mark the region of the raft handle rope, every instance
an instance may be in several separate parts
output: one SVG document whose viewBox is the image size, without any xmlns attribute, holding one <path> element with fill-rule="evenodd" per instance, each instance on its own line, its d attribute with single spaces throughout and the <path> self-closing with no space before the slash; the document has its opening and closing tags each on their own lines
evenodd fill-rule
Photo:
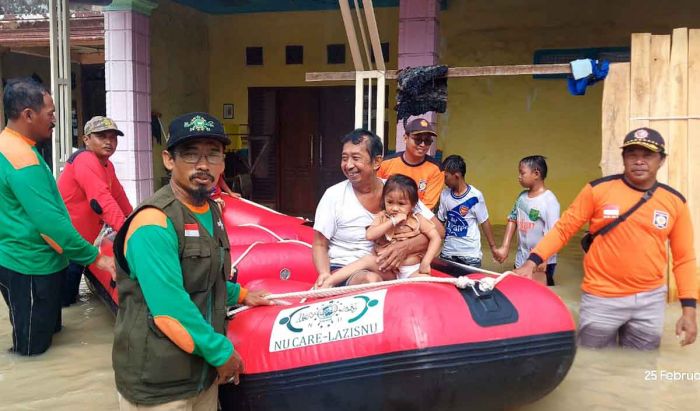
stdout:
<svg viewBox="0 0 700 411">
<path fill-rule="evenodd" d="M 241 197 L 237 199 L 249 205 L 251 205 L 269 212 L 279 215 L 284 216 L 288 216 L 284 214 L 272 209 L 259 204 Z M 299 219 L 305 222 L 309 221 L 311 221 L 303 217 L 297 217 L 299 216 L 295 217 L 292 217 L 298 219 Z"/>
<path fill-rule="evenodd" d="M 284 240 L 282 237 L 275 233 L 271 230 L 258 224 L 254 224 L 250 223 L 252 224 L 241 224 L 237 226 L 240 227 L 254 227 L 259 229 L 269 234 L 278 241 L 280 241 Z"/>
<path fill-rule="evenodd" d="M 307 243 L 306 241 L 287 239 L 283 238 L 278 234 L 266 227 L 264 227 L 259 224 L 254 224 L 239 224 L 238 227 L 253 227 L 258 228 L 263 231 L 269 234 L 277 240 L 278 242 L 283 243 L 296 242 L 302 244 L 311 248 L 311 244 Z"/>
<path fill-rule="evenodd" d="M 420 277 L 392 280 L 373 283 L 361 284 L 340 287 L 328 288 L 278 294 L 270 294 L 264 297 L 272 301 L 277 305 L 290 305 L 289 302 L 277 300 L 292 299 L 323 298 L 346 294 L 352 292 L 403 284 L 410 284 L 415 283 L 424 284 L 428 283 L 451 284 L 459 288 L 464 289 L 471 287 L 478 297 L 477 287 L 483 294 L 491 291 L 504 279 L 512 273 L 512 271 L 507 271 L 503 273 L 492 272 L 485 270 L 481 270 L 483 273 L 498 276 L 495 278 L 489 277 L 485 277 L 478 280 L 472 280 L 466 276 L 462 276 L 454 278 L 436 277 Z M 242 306 L 228 311 L 227 316 L 230 318 L 241 312 L 248 310 L 250 306 Z"/>
<path fill-rule="evenodd" d="M 303 241 L 295 239 L 286 239 L 277 234 L 270 229 L 266 227 L 262 226 L 258 224 L 251 223 L 249 224 L 241 224 L 237 227 L 252 227 L 257 228 L 269 234 L 279 242 L 283 243 L 290 242 L 302 244 L 310 248 L 312 247 L 310 243 Z M 263 241 L 259 241 L 258 243 L 263 243 Z"/>
</svg>

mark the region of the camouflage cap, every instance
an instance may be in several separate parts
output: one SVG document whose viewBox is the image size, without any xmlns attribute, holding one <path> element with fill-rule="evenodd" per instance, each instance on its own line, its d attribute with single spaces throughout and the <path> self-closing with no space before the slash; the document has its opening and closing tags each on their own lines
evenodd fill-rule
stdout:
<svg viewBox="0 0 700 411">
<path fill-rule="evenodd" d="M 122 136 L 125 134 L 121 131 L 120 131 L 115 122 L 111 119 L 107 117 L 103 116 L 94 116 L 85 124 L 84 129 L 84 134 L 87 135 L 98 132 L 101 132 L 111 130 L 115 131 L 118 135 Z"/>
</svg>

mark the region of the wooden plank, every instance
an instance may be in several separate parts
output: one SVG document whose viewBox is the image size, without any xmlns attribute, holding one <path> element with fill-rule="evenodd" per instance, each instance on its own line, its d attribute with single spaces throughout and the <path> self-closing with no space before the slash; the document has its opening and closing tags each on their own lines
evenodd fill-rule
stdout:
<svg viewBox="0 0 700 411">
<path fill-rule="evenodd" d="M 372 61 L 369 46 L 364 27 L 363 20 L 359 5 L 358 0 L 354 0 L 355 9 L 357 20 L 361 35 L 363 48 L 365 52 L 365 56 L 369 70 L 373 69 Z"/>
<path fill-rule="evenodd" d="M 688 32 L 687 28 L 673 29 L 670 66 L 670 85 L 669 114 L 673 116 L 688 116 Z M 687 155 L 688 145 L 687 136 L 688 120 L 677 120 L 670 123 L 668 136 L 666 138 L 668 156 L 666 160 L 668 168 L 668 181 L 670 185 L 682 193 L 687 194 L 687 184 L 688 168 Z M 669 287 L 668 300 L 673 301 L 677 300 L 678 290 L 673 276 L 669 276 L 668 287 Z"/>
<path fill-rule="evenodd" d="M 670 113 L 669 109 L 670 89 L 669 82 L 671 43 L 671 35 L 653 35 L 651 39 L 650 59 L 650 84 L 654 86 L 651 87 L 650 106 L 650 113 L 651 117 L 659 117 L 664 118 L 669 117 Z M 650 120 L 648 126 L 658 131 L 663 136 L 669 136 L 669 131 L 670 121 Z M 668 165 L 664 164 L 657 176 L 659 180 L 664 183 L 668 183 Z"/>
<path fill-rule="evenodd" d="M 670 118 L 670 109 L 669 104 L 670 98 L 670 69 L 671 35 L 653 35 L 651 40 L 650 61 L 650 83 L 655 86 L 651 87 L 650 108 L 650 115 L 653 117 Z M 665 270 L 666 281 L 669 291 L 666 298 L 670 301 L 676 298 L 677 294 L 677 287 L 674 280 L 670 275 L 670 258 Z M 668 138 L 669 134 L 670 120 L 649 120 L 649 127 L 653 128 L 660 132 L 663 137 Z M 668 163 L 665 163 L 663 167 L 658 171 L 657 177 L 661 182 L 668 183 Z"/>
<path fill-rule="evenodd" d="M 671 53 L 669 114 L 673 116 L 688 116 L 688 28 L 673 29 Z M 687 152 L 688 148 L 687 121 L 678 120 L 671 122 L 667 140 L 669 156 L 667 160 L 669 164 L 668 175 L 670 185 L 682 193 L 686 194 L 688 190 L 687 180 L 688 170 Z"/>
<path fill-rule="evenodd" d="M 381 47 L 381 43 L 379 35 L 378 28 L 374 11 L 372 0 L 363 0 L 363 4 L 369 33 L 372 47 L 375 58 L 376 69 L 383 71 L 386 70 L 383 54 Z"/>
<path fill-rule="evenodd" d="M 649 117 L 650 103 L 650 64 L 651 42 L 651 34 L 647 33 L 634 33 L 631 37 L 631 78 L 630 111 L 630 117 Z M 648 120 L 630 120 L 629 130 L 641 127 L 646 127 L 650 124 Z"/>
<path fill-rule="evenodd" d="M 499 76 L 526 75 L 553 74 L 571 74 L 571 69 L 569 64 L 541 64 L 539 65 L 520 65 L 498 66 L 464 67 L 460 67 L 448 68 L 447 78 L 460 77 Z M 323 81 L 355 81 L 355 72 L 307 72 L 304 80 L 308 82 Z M 386 80 L 395 80 L 397 77 L 397 70 L 386 70 Z M 644 116 L 648 116 L 647 112 Z"/>
<path fill-rule="evenodd" d="M 350 50 L 356 72 L 364 70 L 364 64 L 361 55 L 354 26 L 353 20 L 349 5 L 348 0 L 339 0 L 339 5 L 345 28 Z M 354 81 L 354 75 L 352 79 Z"/>
<path fill-rule="evenodd" d="M 700 164 L 696 161 L 690 161 L 700 157 L 700 120 L 693 119 L 688 121 L 688 151 L 687 155 L 688 163 L 688 191 L 684 193 L 687 197 L 694 228 L 694 241 L 696 256 L 700 251 Z M 688 94 L 688 113 L 692 116 L 696 116 L 700 115 L 700 93 L 696 92 L 700 89 L 700 30 L 689 30 L 688 57 L 688 89 L 693 91 Z M 698 270 L 700 260 L 696 260 L 696 272 L 700 281 L 700 270 Z M 700 300 L 700 289 L 697 296 Z"/>
<path fill-rule="evenodd" d="M 523 75 L 550 74 L 571 74 L 571 69 L 570 64 L 542 64 L 540 65 L 522 65 L 500 66 L 464 67 L 449 68 L 447 76 L 453 77 L 494 76 Z"/>
<path fill-rule="evenodd" d="M 610 65 L 609 73 L 604 82 L 602 105 L 602 150 L 600 167 L 603 176 L 619 173 L 623 171 L 623 166 L 619 148 L 625 135 L 628 131 L 629 121 L 630 86 L 630 63 L 618 63 Z"/>
</svg>

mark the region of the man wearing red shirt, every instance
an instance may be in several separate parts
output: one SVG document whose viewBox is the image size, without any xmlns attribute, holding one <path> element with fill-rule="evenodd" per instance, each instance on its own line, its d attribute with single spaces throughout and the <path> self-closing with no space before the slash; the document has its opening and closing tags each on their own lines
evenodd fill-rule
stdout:
<svg viewBox="0 0 700 411">
<path fill-rule="evenodd" d="M 117 136 L 124 136 L 112 119 L 96 115 L 85 124 L 83 139 L 85 146 L 76 152 L 69 158 L 63 171 L 58 180 L 58 188 L 70 215 L 72 223 L 84 239 L 91 243 L 95 241 L 103 225 L 106 224 L 116 231 L 120 229 L 132 209 L 122 186 L 116 176 L 114 166 L 109 160 L 117 148 Z M 66 273 L 62 294 L 62 303 L 64 307 L 76 302 L 80 280 L 84 269 L 81 265 L 71 262 Z"/>
</svg>

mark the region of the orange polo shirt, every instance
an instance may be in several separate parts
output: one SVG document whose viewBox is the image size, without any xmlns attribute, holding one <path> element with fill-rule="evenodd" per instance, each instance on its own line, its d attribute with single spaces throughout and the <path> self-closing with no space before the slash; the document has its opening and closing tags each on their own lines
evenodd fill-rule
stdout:
<svg viewBox="0 0 700 411">
<path fill-rule="evenodd" d="M 584 275 L 582 286 L 583 291 L 600 297 L 620 297 L 651 290 L 663 285 L 668 258 L 666 245 L 668 239 L 673 257 L 673 270 L 681 299 L 697 299 L 698 293 L 692 223 L 685 198 L 674 189 L 661 183 L 651 198 L 624 221 L 604 235 L 597 236 L 583 261 Z M 590 231 L 595 233 L 632 207 L 641 199 L 644 191 L 633 188 L 619 174 L 592 181 L 586 185 L 552 229 L 533 250 L 530 259 L 536 262 L 547 259 L 558 251 L 585 223 L 590 222 Z"/>
<path fill-rule="evenodd" d="M 417 164 L 409 164 L 403 158 L 403 151 L 392 155 L 388 156 L 383 160 L 377 173 L 380 178 L 388 179 L 391 175 L 398 174 L 402 174 L 409 177 L 415 181 L 417 185 L 419 198 L 425 205 L 429 209 L 434 209 L 438 202 L 444 183 L 444 175 L 440 163 L 432 157 L 426 155 L 423 161 Z"/>
</svg>

